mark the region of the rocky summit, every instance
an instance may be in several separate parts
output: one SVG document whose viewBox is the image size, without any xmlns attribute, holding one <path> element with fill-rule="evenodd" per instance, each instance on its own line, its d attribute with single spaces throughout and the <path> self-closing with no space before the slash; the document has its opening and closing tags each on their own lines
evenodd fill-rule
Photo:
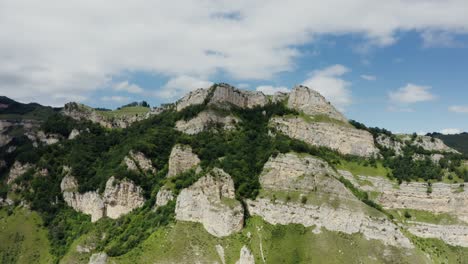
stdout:
<svg viewBox="0 0 468 264">
<path fill-rule="evenodd" d="M 317 91 L 301 85 L 273 95 L 239 89 L 224 82 L 194 90 L 173 103 L 150 109 L 146 103 L 136 103 L 113 110 L 91 107 L 72 102 L 59 109 L 35 106 L 44 115 L 33 120 L 27 116 L 11 115 L 0 121 L 0 241 L 12 241 L 16 243 L 0 243 L 0 263 L 216 263 L 220 264 L 295 263 L 468 263 L 468 191 L 464 185 L 468 180 L 468 163 L 466 154 L 449 147 L 444 140 L 430 136 L 395 134 L 383 128 L 373 128 L 349 119 Z"/>
</svg>

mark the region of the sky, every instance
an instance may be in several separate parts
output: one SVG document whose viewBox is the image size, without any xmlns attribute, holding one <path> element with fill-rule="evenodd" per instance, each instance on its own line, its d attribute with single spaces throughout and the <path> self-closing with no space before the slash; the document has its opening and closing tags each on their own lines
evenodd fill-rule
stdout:
<svg viewBox="0 0 468 264">
<path fill-rule="evenodd" d="M 287 91 L 301 83 L 320 92 L 348 117 L 372 126 L 383 127 L 399 133 L 423 133 L 432 132 L 455 133 L 468 130 L 468 0 L 333 0 L 321 1 L 299 0 L 176 0 L 172 1 L 142 0 L 127 1 L 93 0 L 0 0 L 0 94 L 24 102 L 36 102 L 47 105 L 60 106 L 69 101 L 76 101 L 95 107 L 114 108 L 133 101 L 145 100 L 153 106 L 174 101 L 195 88 L 205 88 L 216 82 L 227 82 L 239 88 L 260 91 L 269 94 L 279 91 Z"/>
</svg>

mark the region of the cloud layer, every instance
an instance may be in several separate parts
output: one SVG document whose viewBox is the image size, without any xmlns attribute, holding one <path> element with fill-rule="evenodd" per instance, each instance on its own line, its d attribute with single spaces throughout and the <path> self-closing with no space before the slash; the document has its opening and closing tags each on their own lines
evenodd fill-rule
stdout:
<svg viewBox="0 0 468 264">
<path fill-rule="evenodd" d="M 138 0 L 132 1 L 93 1 L 89 0 L 73 1 L 48 0 L 44 1 L 25 0 L 7 1 L 0 3 L 0 93 L 22 100 L 34 99 L 44 103 L 60 104 L 64 101 L 85 97 L 97 89 L 112 88 L 112 80 L 124 73 L 139 71 L 160 74 L 169 78 L 184 76 L 205 80 L 221 72 L 236 80 L 268 79 L 281 72 L 294 70 L 296 58 L 301 56 L 300 46 L 314 41 L 316 37 L 323 35 L 357 34 L 365 40 L 365 45 L 384 46 L 397 42 L 396 32 L 413 31 L 424 33 L 423 40 L 432 43 L 448 43 L 454 34 L 464 34 L 468 32 L 468 2 L 464 0 L 435 1 L 431 0 L 403 1 L 386 1 L 383 8 L 381 1 L 369 0 L 330 0 L 326 2 L 301 0 L 285 1 L 269 0 L 261 1 L 195 0 L 161 1 Z M 165 90 L 159 95 L 172 97 L 172 93 Z M 129 87 L 130 92 L 140 90 Z"/>
</svg>

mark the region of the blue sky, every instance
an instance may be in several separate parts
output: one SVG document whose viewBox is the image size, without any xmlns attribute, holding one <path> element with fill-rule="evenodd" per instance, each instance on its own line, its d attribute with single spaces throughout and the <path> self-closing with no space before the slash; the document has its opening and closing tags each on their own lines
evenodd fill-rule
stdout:
<svg viewBox="0 0 468 264">
<path fill-rule="evenodd" d="M 0 10 L 0 93 L 23 102 L 33 101 L 49 105 L 59 106 L 69 101 L 78 101 L 92 106 L 114 108 L 132 101 L 147 100 L 152 106 L 174 101 L 193 89 L 207 87 L 214 82 L 227 82 L 242 89 L 259 90 L 268 93 L 287 90 L 298 84 L 304 84 L 319 91 L 349 117 L 371 126 L 385 127 L 395 132 L 447 132 L 468 131 L 468 2 L 461 0 L 434 1 L 430 0 L 383 1 L 367 0 L 332 0 L 324 2 L 302 0 L 282 1 L 271 0 L 253 1 L 202 0 L 154 1 L 81 1 L 66 3 L 57 0 L 37 1 L 6 1 Z"/>
</svg>

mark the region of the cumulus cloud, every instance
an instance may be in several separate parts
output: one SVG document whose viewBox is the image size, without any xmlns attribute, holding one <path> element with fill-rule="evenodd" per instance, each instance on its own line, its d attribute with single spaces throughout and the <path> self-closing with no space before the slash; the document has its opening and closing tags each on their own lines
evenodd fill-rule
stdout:
<svg viewBox="0 0 468 264">
<path fill-rule="evenodd" d="M 124 82 L 121 82 L 113 84 L 112 88 L 116 91 L 124 91 L 129 93 L 140 94 L 144 92 L 144 91 L 142 88 L 135 84 L 132 84 L 127 81 L 122 81 Z"/>
<path fill-rule="evenodd" d="M 389 92 L 389 97 L 392 102 L 398 103 L 409 104 L 421 102 L 430 101 L 436 99 L 436 96 L 430 92 L 431 87 L 427 86 L 423 86 L 409 83 L 407 85 L 398 89 L 399 90 Z"/>
<path fill-rule="evenodd" d="M 258 86 L 256 89 L 256 91 L 258 91 L 262 92 L 267 95 L 272 95 L 276 93 L 277 92 L 285 92 L 285 93 L 290 91 L 291 90 L 284 86 L 277 86 L 265 85 L 261 85 L 263 86 Z"/>
<path fill-rule="evenodd" d="M 350 71 L 347 67 L 338 64 L 319 70 L 317 70 L 311 73 L 309 78 L 304 81 L 303 84 L 304 85 L 319 92 L 320 93 L 339 109 L 343 110 L 352 103 L 351 92 L 349 88 L 351 83 L 342 79 L 343 75 Z"/>
<path fill-rule="evenodd" d="M 457 113 L 468 113 L 468 106 L 463 106 L 457 105 L 459 106 L 451 106 L 449 107 L 449 111 Z"/>
<path fill-rule="evenodd" d="M 439 132 L 446 135 L 460 134 L 462 131 L 460 129 L 454 128 L 445 128 L 447 129 L 443 129 Z"/>
<path fill-rule="evenodd" d="M 365 80 L 370 81 L 375 81 L 377 79 L 376 76 L 370 75 L 361 75 L 360 77 Z"/>
<path fill-rule="evenodd" d="M 208 81 L 201 79 L 189 76 L 179 76 L 171 79 L 160 89 L 154 92 L 156 96 L 160 98 L 169 100 L 178 99 L 182 97 L 189 92 L 199 88 L 207 88 L 213 84 L 213 82 Z"/>
<path fill-rule="evenodd" d="M 19 0 L 15 1 L 2 1 L 0 12 L 0 93 L 24 100 L 32 96 L 40 101 L 49 99 L 51 94 L 71 94 L 83 96 L 98 89 L 110 89 L 109 81 L 125 73 L 142 72 L 153 73 L 172 78 L 185 75 L 208 79 L 221 72 L 235 80 L 268 79 L 279 73 L 293 70 L 296 59 L 302 55 L 298 46 L 312 42 L 319 36 L 353 34 L 363 38 L 363 47 L 392 45 L 397 40 L 396 32 L 414 31 L 419 32 L 454 32 L 461 35 L 468 32 L 468 2 L 463 0 L 436 1 L 432 0 L 404 1 L 386 1 L 384 9 L 380 0 L 330 0 L 326 2 L 301 0 L 285 1 L 268 0 L 262 1 L 239 0 L 201 1 L 182 0 L 174 1 L 153 1 L 145 0 L 127 1 L 105 0 L 101 1 Z"/>
</svg>

